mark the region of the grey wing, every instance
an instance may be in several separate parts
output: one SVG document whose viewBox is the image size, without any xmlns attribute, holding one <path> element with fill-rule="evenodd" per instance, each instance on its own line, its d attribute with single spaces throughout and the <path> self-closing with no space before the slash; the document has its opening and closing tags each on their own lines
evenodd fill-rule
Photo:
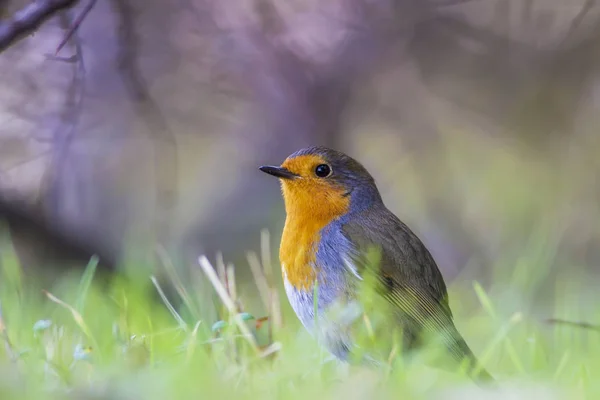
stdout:
<svg viewBox="0 0 600 400">
<path fill-rule="evenodd" d="M 354 247 L 354 262 L 359 274 L 363 273 L 367 265 L 363 256 L 371 246 L 379 250 L 379 265 L 380 271 L 378 275 L 383 291 L 383 297 L 396 308 L 404 322 L 409 319 L 414 330 L 410 333 L 420 336 L 420 332 L 439 333 L 451 354 L 459 361 L 468 359 L 472 371 L 478 363 L 472 352 L 454 325 L 447 295 L 447 290 L 442 276 L 433 258 L 425 246 L 411 230 L 387 209 L 366 211 L 343 226 L 342 231 Z M 482 369 L 478 372 L 482 377 L 492 379 L 488 372 Z"/>
<path fill-rule="evenodd" d="M 342 226 L 342 230 L 344 234 L 353 245 L 355 251 L 354 261 L 359 269 L 364 268 L 366 263 L 364 257 L 369 248 L 374 248 L 379 251 L 379 267 L 381 271 L 382 282 L 391 289 L 403 288 L 422 298 L 425 303 L 430 303 L 451 318 L 452 314 L 448 302 L 446 286 L 443 277 L 430 253 L 418 237 L 390 211 L 383 208 L 364 211 Z"/>
</svg>

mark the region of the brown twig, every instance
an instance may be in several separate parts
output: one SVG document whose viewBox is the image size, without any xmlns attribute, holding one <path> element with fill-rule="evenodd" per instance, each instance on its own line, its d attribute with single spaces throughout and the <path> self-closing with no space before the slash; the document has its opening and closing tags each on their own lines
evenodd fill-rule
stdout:
<svg viewBox="0 0 600 400">
<path fill-rule="evenodd" d="M 93 8 L 97 0 L 90 0 L 84 9 L 72 24 L 70 28 L 60 43 L 57 47 L 55 51 L 55 57 L 64 46 L 70 39 L 79 27 L 87 15 Z"/>
<path fill-rule="evenodd" d="M 10 18 L 6 21 L 0 23 L 0 52 L 4 51 L 13 44 L 30 34 L 34 33 L 43 23 L 60 11 L 66 9 L 70 8 L 77 4 L 79 0 L 38 0 L 31 3 L 17 12 Z"/>
</svg>

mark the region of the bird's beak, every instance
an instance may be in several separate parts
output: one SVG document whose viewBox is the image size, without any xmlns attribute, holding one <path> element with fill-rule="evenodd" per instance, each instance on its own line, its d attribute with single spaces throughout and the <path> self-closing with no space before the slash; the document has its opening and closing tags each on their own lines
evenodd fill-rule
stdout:
<svg viewBox="0 0 600 400">
<path fill-rule="evenodd" d="M 296 174 L 283 167 L 271 166 L 261 166 L 259 169 L 263 172 L 274 176 L 279 178 L 286 179 L 294 179 L 300 176 Z"/>
</svg>

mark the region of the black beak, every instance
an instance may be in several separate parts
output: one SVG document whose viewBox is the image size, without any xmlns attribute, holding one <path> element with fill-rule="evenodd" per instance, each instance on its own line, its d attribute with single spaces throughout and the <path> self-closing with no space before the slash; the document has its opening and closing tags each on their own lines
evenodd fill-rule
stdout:
<svg viewBox="0 0 600 400">
<path fill-rule="evenodd" d="M 298 177 L 298 175 L 293 173 L 287 169 L 282 167 L 272 166 L 261 166 L 259 169 L 263 172 L 264 172 L 273 176 L 284 179 L 294 179 Z"/>
</svg>

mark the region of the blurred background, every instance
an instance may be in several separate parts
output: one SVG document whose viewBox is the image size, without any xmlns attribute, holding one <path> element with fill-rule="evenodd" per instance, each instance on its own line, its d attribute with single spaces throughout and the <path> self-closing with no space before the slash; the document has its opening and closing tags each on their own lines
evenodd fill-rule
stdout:
<svg viewBox="0 0 600 400">
<path fill-rule="evenodd" d="M 164 248 L 182 273 L 195 268 L 200 253 L 214 260 L 218 252 L 236 265 L 239 282 L 250 276 L 244 254 L 259 249 L 261 229 L 269 229 L 275 256 L 285 215 L 277 182 L 257 171 L 260 164 L 277 164 L 298 148 L 319 144 L 342 150 L 362 162 L 376 179 L 386 204 L 424 240 L 451 286 L 469 288 L 472 279 L 495 291 L 492 282 L 511 281 L 496 294 L 514 302 L 524 290 L 538 305 L 551 304 L 557 286 L 577 277 L 597 288 L 600 272 L 600 9 L 594 0 L 254 0 L 250 1 L 176 0 L 114 0 L 106 1 L 54 1 L 66 8 L 48 14 L 35 34 L 16 40 L 0 28 L 0 213 L 25 271 L 35 279 L 53 279 L 72 264 L 84 265 L 92 254 L 99 254 L 106 269 L 117 268 L 125 260 L 160 274 L 155 249 Z M 22 0 L 0 0 L 0 27 L 15 28 L 16 13 L 30 3 Z"/>
</svg>

